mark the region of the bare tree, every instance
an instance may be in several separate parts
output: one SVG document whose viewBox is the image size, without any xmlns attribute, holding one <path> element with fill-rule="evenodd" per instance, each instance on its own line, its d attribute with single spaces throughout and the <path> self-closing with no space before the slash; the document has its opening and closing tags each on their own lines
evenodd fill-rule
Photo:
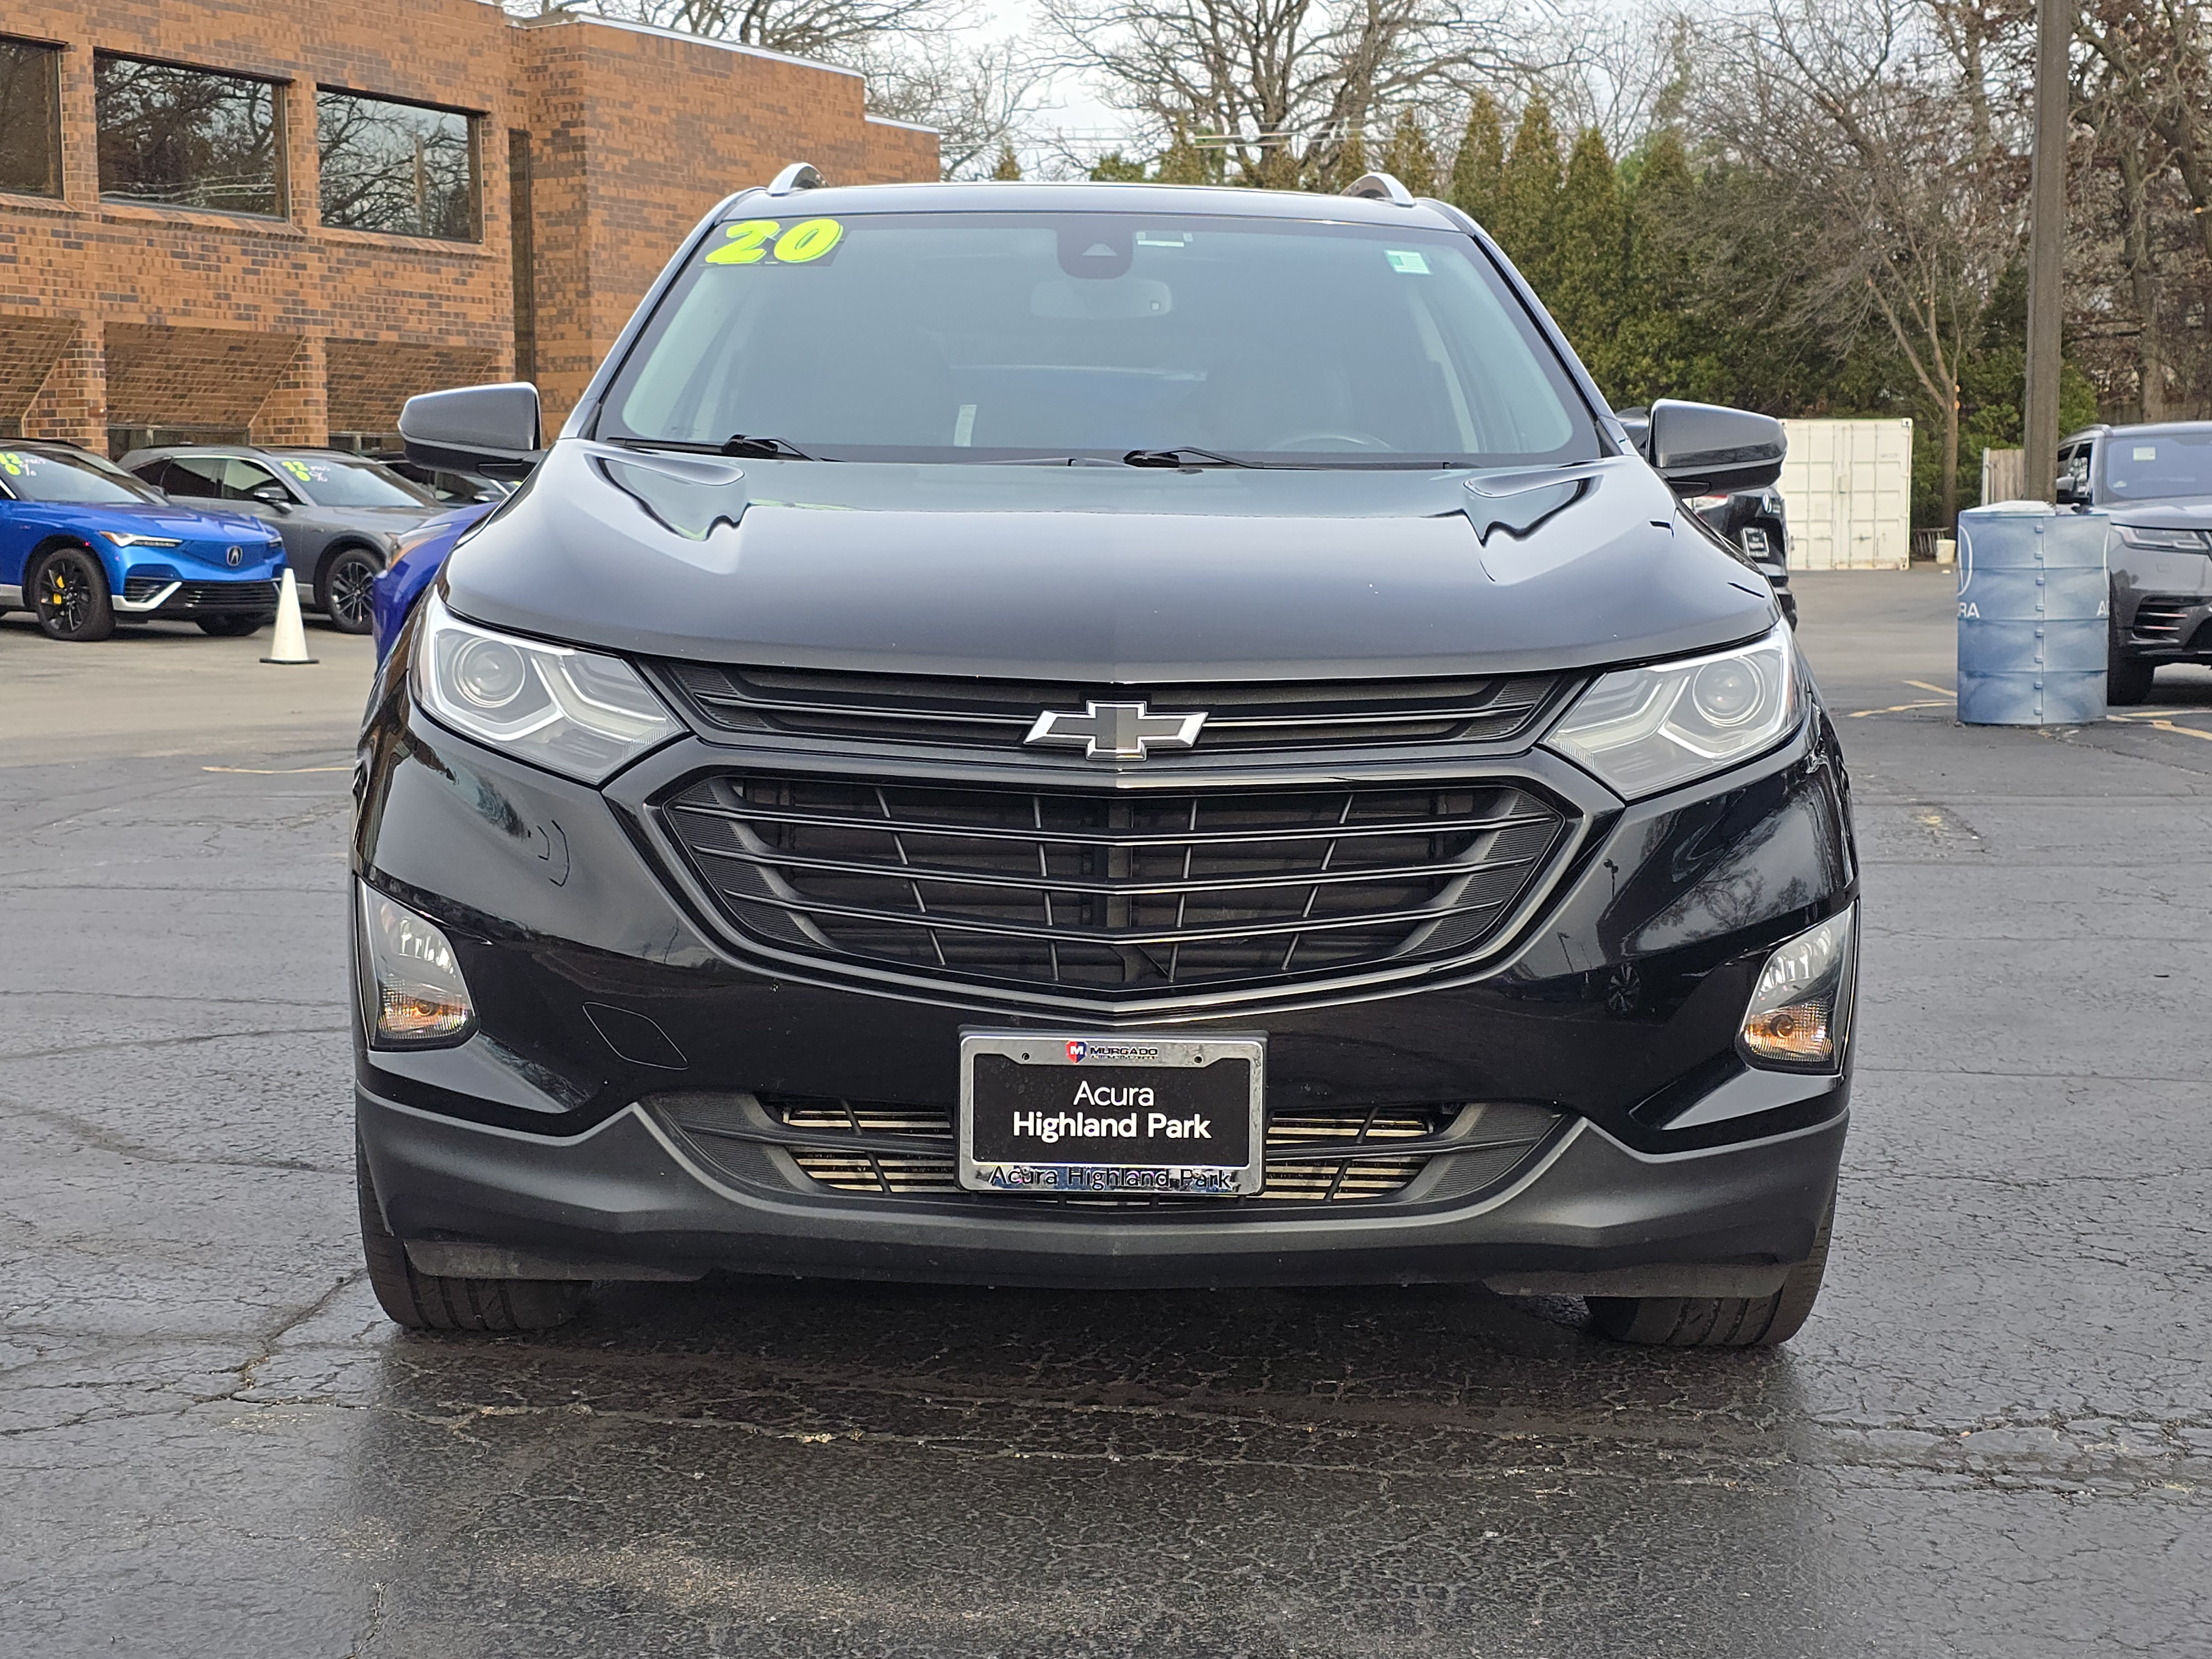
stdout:
<svg viewBox="0 0 2212 1659">
<path fill-rule="evenodd" d="M 2077 15 L 2077 35 L 2110 71 L 2114 93 L 2123 95 L 2166 149 L 2186 190 L 2205 254 L 2212 258 L 2212 9 L 2197 0 L 2092 0 Z"/>
<path fill-rule="evenodd" d="M 1335 182 L 1356 140 L 1386 137 L 1390 125 L 1377 117 L 1435 97 L 1465 104 L 1456 89 L 1516 72 L 1520 66 L 1512 0 L 1045 0 L 1044 17 L 1063 67 L 1089 76 L 1111 104 L 1139 118 L 1157 141 L 1182 131 L 1222 150 L 1227 174 L 1237 182 L 1285 187 Z"/>
<path fill-rule="evenodd" d="M 942 30 L 961 20 L 966 9 L 954 0 L 597 0 L 586 9 L 605 15 L 842 64 L 892 34 Z"/>
<path fill-rule="evenodd" d="M 1729 155 L 1765 176 L 1770 201 L 1787 204 L 1803 290 L 1822 320 L 1844 342 L 1869 323 L 1886 330 L 1917 381 L 1942 432 L 1942 514 L 1946 525 L 1956 517 L 1961 362 L 1978 339 L 1993 289 L 2018 249 L 2022 232 L 2020 112 L 1991 94 L 1985 36 L 1967 27 L 1961 7 L 1948 48 L 1937 5 L 1894 0 L 1771 0 L 1763 17 L 1708 37 L 1693 114 Z"/>
<path fill-rule="evenodd" d="M 880 37 L 847 59 L 867 75 L 869 106 L 873 114 L 933 127 L 939 131 L 941 172 L 947 179 L 991 177 L 1003 152 L 1024 149 L 1050 72 L 1018 39 L 967 43 L 942 29 L 902 37 Z"/>
</svg>

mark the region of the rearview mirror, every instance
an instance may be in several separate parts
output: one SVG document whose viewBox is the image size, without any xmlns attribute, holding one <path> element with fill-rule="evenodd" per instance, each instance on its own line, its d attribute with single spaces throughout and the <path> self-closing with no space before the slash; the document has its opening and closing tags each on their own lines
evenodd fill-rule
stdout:
<svg viewBox="0 0 2212 1659">
<path fill-rule="evenodd" d="M 1678 495 L 1723 495 L 1768 486 L 1778 479 L 1786 451 L 1786 439 L 1781 423 L 1771 417 L 1732 408 L 1662 398 L 1650 407 L 1647 453 L 1650 463 Z"/>
<path fill-rule="evenodd" d="M 542 456 L 539 395 L 534 384 L 514 382 L 445 390 L 410 397 L 402 409 L 399 427 L 409 459 L 419 464 L 502 476 L 526 473 Z"/>
</svg>

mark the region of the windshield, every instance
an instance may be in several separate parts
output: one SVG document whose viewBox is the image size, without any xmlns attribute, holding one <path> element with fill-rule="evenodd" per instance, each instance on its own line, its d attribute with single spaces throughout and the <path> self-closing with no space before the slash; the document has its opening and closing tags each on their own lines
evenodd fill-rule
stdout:
<svg viewBox="0 0 2212 1659">
<path fill-rule="evenodd" d="M 62 451 L 0 448 L 0 485 L 15 499 L 34 502 L 117 505 L 160 503 L 164 497 L 107 463 L 93 457 Z"/>
<path fill-rule="evenodd" d="M 434 499 L 377 463 L 319 456 L 312 458 L 283 457 L 275 463 L 312 502 L 325 507 L 425 507 L 435 506 Z"/>
<path fill-rule="evenodd" d="M 1196 449 L 1264 465 L 1494 465 L 1591 459 L 1600 453 L 1595 430 L 1565 372 L 1471 238 L 1451 232 L 1264 219 L 1026 213 L 932 213 L 737 221 L 702 248 L 664 301 L 615 382 L 596 435 L 714 447 L 738 434 L 776 438 L 816 459 L 950 461 Z"/>
<path fill-rule="evenodd" d="M 2116 502 L 2178 497 L 2212 495 L 2212 427 L 2200 431 L 2115 432 L 2105 441 L 2103 501 Z"/>
</svg>

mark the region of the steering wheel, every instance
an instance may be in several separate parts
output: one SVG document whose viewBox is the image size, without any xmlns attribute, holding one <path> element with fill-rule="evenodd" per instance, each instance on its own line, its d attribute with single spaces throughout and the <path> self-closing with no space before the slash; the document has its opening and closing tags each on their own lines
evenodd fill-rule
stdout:
<svg viewBox="0 0 2212 1659">
<path fill-rule="evenodd" d="M 1374 434 L 1358 431 L 1321 432 L 1304 434 L 1271 444 L 1267 447 L 1273 452 L 1321 450 L 1390 451 L 1395 446 Z"/>
</svg>

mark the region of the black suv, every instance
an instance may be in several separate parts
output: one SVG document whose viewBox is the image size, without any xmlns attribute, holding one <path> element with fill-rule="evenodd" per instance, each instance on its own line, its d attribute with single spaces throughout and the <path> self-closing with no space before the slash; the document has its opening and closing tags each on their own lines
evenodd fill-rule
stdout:
<svg viewBox="0 0 2212 1659">
<path fill-rule="evenodd" d="M 1744 1346 L 1782 1341 L 1805 1320 L 1821 1278 L 1850 1085 L 1856 875 L 1837 738 L 1769 589 L 1680 504 L 1772 481 L 1783 438 L 1765 416 L 1668 402 L 1652 409 L 1647 465 L 1524 283 L 1472 221 L 1373 177 L 1346 198 L 1121 185 L 817 186 L 803 168 L 721 204 L 684 243 L 549 447 L 528 386 L 465 388 L 413 399 L 401 429 L 425 464 L 533 473 L 459 545 L 380 672 L 360 749 L 353 885 L 361 1214 L 374 1290 L 403 1324 L 504 1329 L 556 1323 L 597 1280 L 744 1273 L 1121 1287 L 1440 1281 L 1586 1297 L 1601 1329 L 1633 1342 Z"/>
<path fill-rule="evenodd" d="M 2111 585 L 2107 701 L 2115 705 L 2139 705 L 2149 698 L 2157 665 L 2177 662 L 2212 663 L 2212 422 L 2089 427 L 2062 442 L 2055 499 L 2061 504 L 2097 508 L 2109 514 L 2114 526 L 2106 547 Z"/>
</svg>

